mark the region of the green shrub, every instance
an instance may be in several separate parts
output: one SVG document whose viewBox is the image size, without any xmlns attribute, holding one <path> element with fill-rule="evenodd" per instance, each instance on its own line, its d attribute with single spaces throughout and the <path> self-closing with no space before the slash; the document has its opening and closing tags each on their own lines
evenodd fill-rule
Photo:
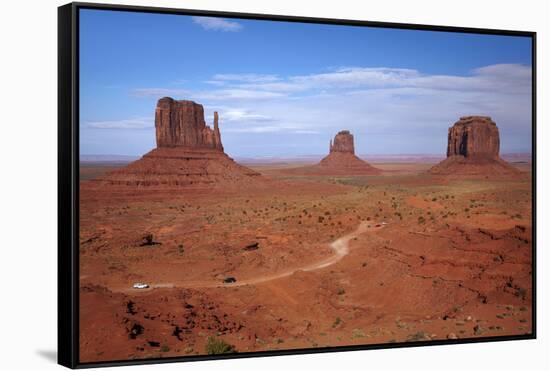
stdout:
<svg viewBox="0 0 550 371">
<path fill-rule="evenodd" d="M 223 340 L 212 337 L 208 337 L 206 345 L 205 350 L 208 355 L 223 354 L 232 353 L 236 353 L 235 347 L 232 345 L 227 343 Z"/>
</svg>

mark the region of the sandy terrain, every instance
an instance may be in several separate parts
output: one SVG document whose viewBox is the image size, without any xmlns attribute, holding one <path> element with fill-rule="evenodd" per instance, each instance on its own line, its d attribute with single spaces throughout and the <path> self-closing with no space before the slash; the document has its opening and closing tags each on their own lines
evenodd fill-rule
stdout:
<svg viewBox="0 0 550 371">
<path fill-rule="evenodd" d="M 215 350 L 206 344 L 213 339 L 222 340 L 232 349 L 239 352 L 480 337 L 531 333 L 532 269 L 531 181 L 528 163 L 517 167 L 526 173 L 518 178 L 456 178 L 426 175 L 429 164 L 372 164 L 386 172 L 370 176 L 300 176 L 286 172 L 293 164 L 261 164 L 250 167 L 272 180 L 273 188 L 239 192 L 113 191 L 88 187 L 88 180 L 106 172 L 105 167 L 89 164 L 81 170 L 84 180 L 81 184 L 80 281 L 80 354 L 82 362 L 195 355 Z M 131 287 L 135 282 L 147 283 L 151 288 L 140 291 Z"/>
</svg>

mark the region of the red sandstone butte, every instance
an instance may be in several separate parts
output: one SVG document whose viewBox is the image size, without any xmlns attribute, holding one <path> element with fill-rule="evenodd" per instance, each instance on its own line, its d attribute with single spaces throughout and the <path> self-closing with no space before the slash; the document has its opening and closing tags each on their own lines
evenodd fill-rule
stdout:
<svg viewBox="0 0 550 371">
<path fill-rule="evenodd" d="M 329 148 L 329 154 L 325 157 L 316 165 L 290 169 L 287 172 L 296 174 L 301 173 L 311 175 L 372 175 L 381 173 L 381 170 L 372 166 L 355 155 L 354 137 L 348 130 L 344 130 L 337 133 L 333 140 L 330 141 Z"/>
<path fill-rule="evenodd" d="M 343 130 L 338 133 L 333 140 L 330 141 L 329 150 L 329 154 L 333 153 L 338 152 L 355 154 L 354 143 L 354 138 L 352 134 L 347 130 Z"/>
<path fill-rule="evenodd" d="M 155 123 L 157 147 L 138 160 L 121 169 L 110 172 L 103 178 L 98 180 L 100 184 L 127 186 L 135 186 L 143 188 L 188 187 L 194 188 L 223 187 L 234 185 L 238 187 L 252 185 L 255 180 L 261 178 L 260 174 L 248 168 L 238 164 L 225 153 L 222 145 L 217 112 L 214 112 L 214 125 L 213 129 L 205 123 L 203 106 L 194 102 L 185 100 L 175 100 L 165 96 L 158 101 L 155 113 Z"/>
<path fill-rule="evenodd" d="M 206 125 L 204 118 L 204 113 L 203 106 L 192 101 L 182 100 L 178 101 L 168 97 L 164 97 L 158 101 L 155 114 L 156 142 L 158 147 L 178 147 L 178 146 L 190 148 L 209 148 L 223 151 L 218 123 L 218 113 L 214 111 L 214 127 L 213 129 Z"/>
<path fill-rule="evenodd" d="M 448 135 L 447 158 L 429 170 L 431 174 L 452 175 L 509 175 L 520 174 L 520 171 L 500 158 L 499 154 L 500 144 L 499 131 L 497 125 L 490 117 L 484 116 L 464 116 L 451 127 L 449 128 Z"/>
</svg>

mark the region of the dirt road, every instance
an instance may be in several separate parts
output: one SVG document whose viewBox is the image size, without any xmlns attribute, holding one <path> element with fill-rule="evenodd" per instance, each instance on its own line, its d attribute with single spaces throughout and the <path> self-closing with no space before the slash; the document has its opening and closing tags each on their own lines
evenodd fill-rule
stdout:
<svg viewBox="0 0 550 371">
<path fill-rule="evenodd" d="M 218 281 L 188 281 L 164 283 L 149 283 L 149 289 L 139 290 L 131 288 L 130 284 L 125 287 L 113 287 L 109 289 L 112 291 L 131 293 L 144 292 L 157 288 L 203 288 L 226 287 L 234 287 L 259 284 L 290 276 L 296 272 L 303 271 L 307 272 L 325 268 L 335 264 L 345 256 L 349 254 L 349 242 L 358 236 L 369 231 L 375 231 L 384 227 L 379 224 L 374 225 L 370 222 L 362 222 L 355 231 L 341 237 L 329 244 L 330 249 L 335 253 L 328 258 L 302 266 L 278 272 L 274 274 L 260 276 L 241 280 L 231 283 L 225 283 Z"/>
</svg>

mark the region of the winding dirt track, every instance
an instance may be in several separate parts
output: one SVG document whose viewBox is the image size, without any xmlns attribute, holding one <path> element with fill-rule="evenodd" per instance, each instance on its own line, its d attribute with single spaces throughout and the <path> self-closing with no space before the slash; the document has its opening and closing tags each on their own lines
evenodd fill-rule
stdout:
<svg viewBox="0 0 550 371">
<path fill-rule="evenodd" d="M 224 283 L 217 281 L 189 281 L 169 283 L 162 283 L 150 284 L 150 289 L 138 290 L 126 287 L 122 288 L 109 288 L 113 291 L 124 292 L 128 293 L 145 292 L 157 288 L 205 288 L 228 287 L 234 287 L 259 284 L 287 277 L 299 271 L 314 271 L 328 267 L 338 262 L 345 256 L 349 254 L 349 241 L 368 231 L 374 231 L 383 227 L 380 225 L 374 226 L 370 223 L 362 222 L 356 230 L 333 241 L 329 246 L 334 253 L 332 256 L 307 265 L 286 270 L 269 275 L 240 280 L 233 283 Z"/>
</svg>

